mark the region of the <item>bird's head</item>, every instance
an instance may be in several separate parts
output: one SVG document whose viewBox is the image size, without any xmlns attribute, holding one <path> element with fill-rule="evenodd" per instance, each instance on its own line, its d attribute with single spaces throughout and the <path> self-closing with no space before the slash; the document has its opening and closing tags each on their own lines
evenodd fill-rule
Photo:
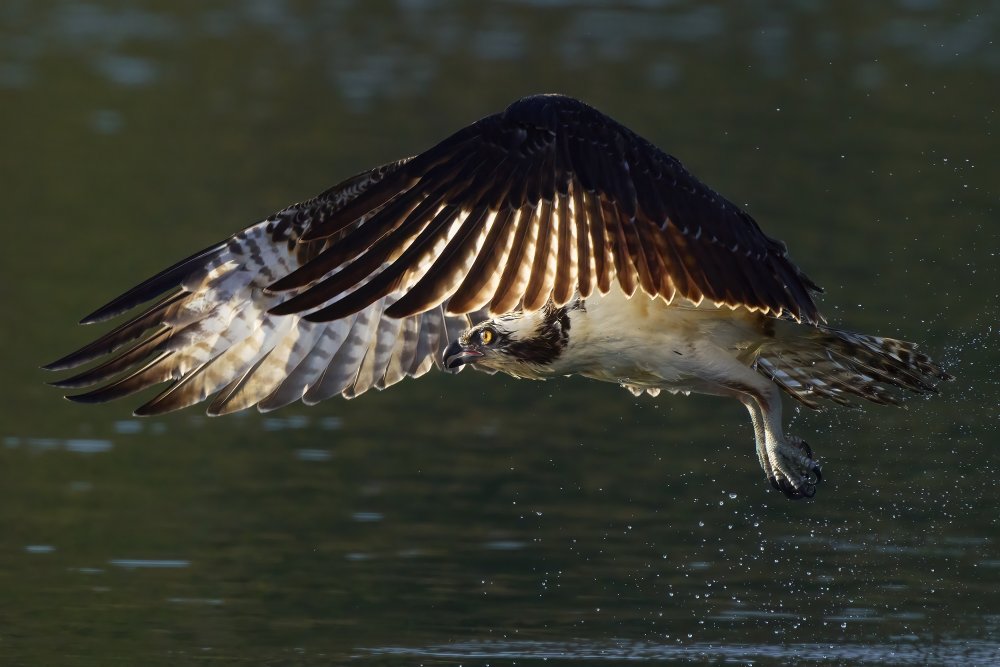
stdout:
<svg viewBox="0 0 1000 667">
<path fill-rule="evenodd" d="M 465 331 L 444 350 L 443 361 L 446 370 L 456 370 L 466 364 L 474 364 L 482 370 L 501 371 L 516 377 L 540 379 L 546 375 L 546 367 L 559 356 L 567 344 L 569 327 L 569 319 L 564 308 L 547 308 L 529 314 L 518 311 L 484 321 Z"/>
</svg>

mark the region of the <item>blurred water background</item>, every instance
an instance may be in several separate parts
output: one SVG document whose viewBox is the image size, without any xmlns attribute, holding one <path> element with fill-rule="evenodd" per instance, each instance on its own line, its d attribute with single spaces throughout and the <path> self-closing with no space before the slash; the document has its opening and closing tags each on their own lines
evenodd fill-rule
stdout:
<svg viewBox="0 0 1000 667">
<path fill-rule="evenodd" d="M 501 2 L 236 0 L 227 2 L 5 0 L 0 6 L 0 301 L 0 661 L 4 664 L 720 664 L 997 664 L 1000 647 L 997 341 L 1000 3 L 948 0 L 749 2 L 513 0 Z M 62 401 L 38 367 L 93 337 L 73 322 L 149 273 L 364 168 L 415 153 L 463 125 L 535 92 L 564 92 L 590 102 L 677 156 L 700 177 L 749 211 L 827 291 L 821 308 L 838 325 L 919 341 L 958 377 L 938 397 L 892 408 L 793 413 L 791 431 L 807 437 L 824 463 L 826 480 L 813 502 L 791 503 L 768 487 L 754 456 L 750 423 L 739 403 L 703 397 L 638 399 L 613 386 L 574 380 L 535 384 L 468 373 L 429 377 L 357 399 L 209 421 L 197 408 L 149 421 L 129 417 L 134 402 L 87 408 Z"/>
</svg>

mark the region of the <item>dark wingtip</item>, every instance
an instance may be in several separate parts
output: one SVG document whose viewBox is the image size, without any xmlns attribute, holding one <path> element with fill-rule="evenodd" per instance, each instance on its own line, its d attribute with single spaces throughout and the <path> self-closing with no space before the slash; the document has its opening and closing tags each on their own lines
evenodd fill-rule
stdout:
<svg viewBox="0 0 1000 667">
<path fill-rule="evenodd" d="M 95 348 L 95 343 L 99 343 L 105 339 L 100 340 L 68 354 L 55 361 L 40 367 L 44 370 L 49 371 L 62 371 L 78 367 L 98 357 L 111 351 L 110 349 Z"/>
<path fill-rule="evenodd" d="M 268 314 L 272 315 L 281 316 L 295 314 L 300 312 L 299 308 L 296 306 L 294 297 L 277 304 L 268 309 Z"/>
<path fill-rule="evenodd" d="M 275 294 L 302 287 L 312 281 L 312 278 L 303 279 L 303 274 L 296 270 L 289 273 L 268 285 L 265 289 L 266 293 Z"/>
<path fill-rule="evenodd" d="M 133 410 L 132 415 L 136 417 L 146 417 L 159 415 L 167 411 L 163 410 L 157 410 L 151 404 L 147 403 Z"/>
<path fill-rule="evenodd" d="M 109 399 L 103 397 L 99 390 L 77 394 L 73 394 L 65 395 L 64 398 L 75 403 L 92 405 L 105 402 Z"/>
<path fill-rule="evenodd" d="M 112 309 L 111 307 L 114 302 L 111 302 L 78 320 L 78 325 L 91 325 L 111 318 L 120 313 L 117 309 Z"/>
<path fill-rule="evenodd" d="M 72 378 L 47 382 L 46 381 L 46 385 L 61 389 L 71 389 L 78 388 L 76 384 L 70 381 Z"/>
<path fill-rule="evenodd" d="M 148 282 L 134 288 L 107 303 L 78 321 L 78 325 L 89 325 L 108 320 L 129 310 L 137 305 L 149 300 L 166 289 L 176 286 L 172 281 L 167 281 L 163 284 L 158 284 L 149 290 L 145 289 Z"/>
<path fill-rule="evenodd" d="M 39 367 L 40 369 L 46 371 L 62 371 L 79 365 L 79 363 L 75 363 L 75 360 L 78 356 L 78 352 L 74 352 Z M 54 382 L 52 383 L 48 383 L 54 386 L 59 386 Z"/>
<path fill-rule="evenodd" d="M 143 303 L 168 290 L 176 287 L 193 271 L 203 266 L 206 261 L 226 249 L 226 242 L 221 242 L 208 247 L 178 262 L 129 290 L 82 318 L 79 323 L 85 325 L 103 321 L 121 314 Z"/>
<path fill-rule="evenodd" d="M 319 323 L 332 321 L 346 317 L 365 307 L 358 308 L 353 301 L 348 301 L 347 298 L 342 298 L 320 309 L 304 315 L 303 319 L 310 322 Z"/>
</svg>

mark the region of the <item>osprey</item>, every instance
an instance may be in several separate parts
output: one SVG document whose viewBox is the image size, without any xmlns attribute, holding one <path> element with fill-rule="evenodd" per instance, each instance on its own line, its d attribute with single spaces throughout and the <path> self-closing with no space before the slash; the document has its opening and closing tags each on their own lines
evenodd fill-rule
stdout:
<svg viewBox="0 0 1000 667">
<path fill-rule="evenodd" d="M 216 416 L 254 406 L 264 412 L 300 400 L 309 405 L 338 394 L 348 398 L 422 375 L 434 366 L 456 371 L 465 366 L 534 380 L 575 374 L 624 386 L 634 393 L 693 392 L 736 398 L 750 411 L 760 463 L 772 485 L 792 498 L 812 497 L 822 472 L 806 442 L 782 430 L 781 391 L 813 409 L 821 398 L 845 405 L 850 394 L 878 403 L 897 403 L 891 387 L 929 394 L 948 374 L 907 342 L 827 327 L 812 296 L 821 289 L 791 261 L 784 245 L 764 234 L 748 214 L 703 184 L 674 159 L 622 125 L 580 101 L 559 95 L 530 96 L 453 134 L 425 152 L 360 173 L 310 200 L 291 206 L 179 262 L 109 302 L 81 321 L 88 324 L 117 316 L 159 296 L 159 301 L 95 341 L 45 367 L 66 370 L 105 356 L 103 363 L 53 384 L 61 388 L 100 387 L 68 397 L 83 404 L 117 399 L 166 381 L 170 385 L 135 411 L 148 416 L 186 407 L 214 396 L 207 412 Z"/>
</svg>

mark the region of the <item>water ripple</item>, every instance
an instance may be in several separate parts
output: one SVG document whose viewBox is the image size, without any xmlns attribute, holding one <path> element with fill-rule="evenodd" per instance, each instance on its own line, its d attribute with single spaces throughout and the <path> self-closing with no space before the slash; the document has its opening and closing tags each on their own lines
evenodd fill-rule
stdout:
<svg viewBox="0 0 1000 667">
<path fill-rule="evenodd" d="M 56 550 L 54 546 L 50 545 L 27 545 L 23 548 L 27 553 L 38 554 L 45 554 L 54 552 Z"/>
<path fill-rule="evenodd" d="M 110 440 L 102 439 L 74 438 L 65 439 L 55 438 L 6 436 L 3 440 L 4 446 L 10 449 L 15 449 L 23 445 L 31 449 L 44 451 L 48 450 L 63 449 L 70 452 L 85 454 L 90 454 L 107 452 L 112 449 L 113 444 Z"/>
<path fill-rule="evenodd" d="M 187 560 L 156 559 L 111 559 L 109 564 L 119 567 L 129 569 L 177 569 L 190 567 L 191 562 Z"/>
<path fill-rule="evenodd" d="M 809 661 L 869 662 L 884 665 L 967 664 L 993 664 L 1000 651 L 1000 643 L 976 640 L 951 640 L 929 646 L 914 643 L 882 644 L 831 644 L 805 643 L 780 645 L 760 644 L 721 645 L 712 643 L 662 644 L 643 642 L 586 643 L 514 641 L 475 641 L 417 647 L 379 647 L 358 649 L 366 654 L 466 660 L 487 659 L 527 659 L 590 661 L 620 660 L 654 662 L 669 660 L 692 662 L 752 661 L 762 659 L 802 662 Z"/>
</svg>

